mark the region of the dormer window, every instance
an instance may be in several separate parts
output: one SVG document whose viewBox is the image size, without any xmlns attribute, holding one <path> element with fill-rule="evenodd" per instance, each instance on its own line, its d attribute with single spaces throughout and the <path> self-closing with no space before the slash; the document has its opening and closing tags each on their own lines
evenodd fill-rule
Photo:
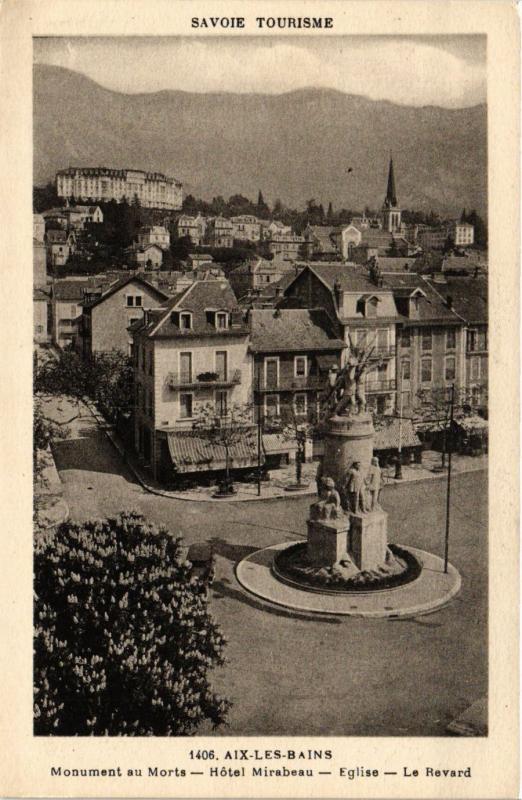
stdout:
<svg viewBox="0 0 522 800">
<path fill-rule="evenodd" d="M 223 330 L 228 328 L 228 312 L 216 312 L 215 323 L 217 329 Z"/>
<path fill-rule="evenodd" d="M 181 312 L 179 315 L 179 326 L 181 330 L 192 330 L 192 314 L 189 312 Z"/>
</svg>

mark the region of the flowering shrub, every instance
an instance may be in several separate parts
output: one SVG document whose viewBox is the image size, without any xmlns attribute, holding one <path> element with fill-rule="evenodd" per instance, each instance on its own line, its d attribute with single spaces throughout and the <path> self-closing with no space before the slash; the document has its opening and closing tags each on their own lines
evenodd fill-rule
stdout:
<svg viewBox="0 0 522 800">
<path fill-rule="evenodd" d="M 212 693 L 207 675 L 213 667 L 223 664 L 224 639 L 207 610 L 207 585 L 192 573 L 191 564 L 182 558 L 181 539 L 172 537 L 166 529 L 147 524 L 142 515 L 132 512 L 101 521 L 63 523 L 53 535 L 37 540 L 35 551 L 35 607 L 34 668 L 35 686 L 34 729 L 35 735 L 189 735 L 206 719 L 216 726 L 225 722 L 230 702 Z"/>
</svg>

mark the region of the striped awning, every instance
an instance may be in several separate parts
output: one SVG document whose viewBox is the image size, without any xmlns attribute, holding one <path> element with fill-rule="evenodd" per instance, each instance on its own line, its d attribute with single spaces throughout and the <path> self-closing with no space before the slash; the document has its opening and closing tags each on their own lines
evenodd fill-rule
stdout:
<svg viewBox="0 0 522 800">
<path fill-rule="evenodd" d="M 226 450 L 224 445 L 208 441 L 203 437 L 196 434 L 181 432 L 168 432 L 167 437 L 168 447 L 172 462 L 178 472 L 182 473 L 221 470 L 226 468 Z M 258 461 L 257 442 L 254 428 L 250 431 L 246 431 L 229 447 L 229 467 L 233 469 L 257 466 Z"/>
<path fill-rule="evenodd" d="M 403 419 L 401 427 L 399 419 L 393 418 L 391 422 L 381 429 L 376 431 L 374 443 L 374 450 L 387 450 L 398 449 L 400 440 L 401 447 L 406 447 L 421 446 L 421 442 L 414 429 L 413 424 L 411 419 Z"/>
<path fill-rule="evenodd" d="M 288 453 L 297 450 L 297 445 L 295 440 L 285 438 L 285 437 L 277 433 L 273 433 L 269 434 L 263 434 L 262 438 L 263 450 L 267 455 Z"/>
</svg>

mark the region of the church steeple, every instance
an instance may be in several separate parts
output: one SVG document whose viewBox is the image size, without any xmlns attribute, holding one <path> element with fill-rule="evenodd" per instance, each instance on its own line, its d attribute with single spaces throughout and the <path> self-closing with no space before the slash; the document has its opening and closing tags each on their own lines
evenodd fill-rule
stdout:
<svg viewBox="0 0 522 800">
<path fill-rule="evenodd" d="M 394 172 L 393 159 L 391 155 L 390 156 L 387 190 L 385 204 L 388 207 L 397 207 L 397 198 L 396 194 Z"/>
<path fill-rule="evenodd" d="M 401 225 L 401 211 L 398 204 L 395 183 L 393 159 L 390 152 L 390 157 L 387 188 L 386 196 L 383 205 L 383 229 L 391 233 L 396 233 L 400 231 Z"/>
</svg>

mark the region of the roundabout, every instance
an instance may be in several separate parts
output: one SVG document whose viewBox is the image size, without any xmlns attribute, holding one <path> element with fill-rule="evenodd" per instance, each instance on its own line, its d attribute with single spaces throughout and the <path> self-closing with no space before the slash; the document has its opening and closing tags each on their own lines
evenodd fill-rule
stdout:
<svg viewBox="0 0 522 800">
<path fill-rule="evenodd" d="M 450 563 L 445 574 L 443 560 L 431 553 L 412 547 L 404 548 L 423 566 L 418 577 L 409 583 L 393 588 L 376 591 L 334 592 L 314 591 L 275 576 L 273 569 L 274 558 L 284 550 L 296 544 L 295 542 L 286 542 L 256 551 L 240 561 L 235 570 L 237 580 L 246 591 L 269 603 L 312 614 L 370 618 L 407 618 L 431 613 L 443 607 L 457 595 L 461 587 L 461 576 Z"/>
</svg>

